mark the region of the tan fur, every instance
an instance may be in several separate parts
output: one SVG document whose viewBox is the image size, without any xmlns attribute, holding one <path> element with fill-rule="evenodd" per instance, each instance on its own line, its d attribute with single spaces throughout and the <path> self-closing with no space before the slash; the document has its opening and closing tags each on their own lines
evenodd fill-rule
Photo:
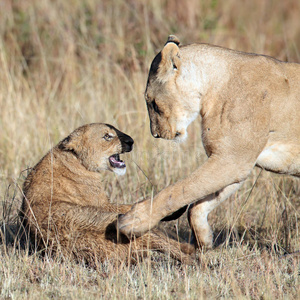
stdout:
<svg viewBox="0 0 300 300">
<path fill-rule="evenodd" d="M 191 262 L 190 257 L 180 251 L 180 246 L 187 252 L 192 252 L 192 248 L 173 240 L 169 240 L 160 230 L 155 229 L 146 235 L 131 242 L 123 235 L 117 236 L 116 225 L 118 215 L 123 214 L 130 210 L 131 205 L 119 205 L 110 203 L 102 186 L 102 177 L 99 172 L 103 170 L 114 170 L 109 161 L 110 155 L 131 151 L 133 140 L 128 136 L 109 125 L 99 123 L 86 125 L 77 129 L 47 153 L 31 171 L 23 186 L 24 196 L 21 213 L 25 227 L 30 230 L 31 238 L 38 243 L 38 248 L 55 251 L 59 248 L 65 256 L 75 257 L 79 260 L 83 259 L 92 264 L 96 261 L 112 260 L 116 262 L 132 262 L 147 253 L 146 249 L 158 250 L 169 254 L 176 259 L 189 263 Z"/>
<path fill-rule="evenodd" d="M 172 35 L 163 49 L 154 59 L 150 69 L 145 96 L 149 114 L 151 131 L 153 136 L 167 139 L 184 140 L 188 125 L 200 114 L 202 121 L 202 142 L 208 157 L 207 161 L 188 177 L 166 188 L 156 195 L 153 201 L 147 200 L 135 205 L 132 210 L 119 220 L 119 229 L 126 234 L 134 233 L 139 235 L 156 225 L 158 221 L 186 205 L 190 205 L 189 219 L 199 244 L 212 247 L 212 232 L 207 221 L 207 215 L 231 194 L 240 187 L 255 166 L 277 173 L 300 176 L 300 65 L 295 63 L 286 63 L 267 56 L 245 53 L 206 44 L 195 44 L 179 47 L 179 40 Z"/>
</svg>

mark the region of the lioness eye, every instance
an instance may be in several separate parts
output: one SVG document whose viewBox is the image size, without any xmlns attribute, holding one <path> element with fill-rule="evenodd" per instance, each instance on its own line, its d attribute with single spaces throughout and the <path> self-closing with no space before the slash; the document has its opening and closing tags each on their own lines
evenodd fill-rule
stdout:
<svg viewBox="0 0 300 300">
<path fill-rule="evenodd" d="M 107 141 L 111 140 L 113 137 L 113 136 L 107 133 L 106 133 L 103 138 Z"/>
<path fill-rule="evenodd" d="M 155 99 L 152 103 L 153 108 L 155 112 L 159 114 L 160 112 L 160 110 L 157 105 L 155 101 Z"/>
</svg>

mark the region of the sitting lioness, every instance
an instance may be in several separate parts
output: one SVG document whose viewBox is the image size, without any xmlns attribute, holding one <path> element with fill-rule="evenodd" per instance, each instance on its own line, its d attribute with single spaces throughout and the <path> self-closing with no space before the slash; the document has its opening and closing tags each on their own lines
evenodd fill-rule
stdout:
<svg viewBox="0 0 300 300">
<path fill-rule="evenodd" d="M 134 233 L 138 236 L 155 226 L 160 220 L 189 204 L 189 220 L 199 245 L 212 247 L 212 231 L 207 220 L 208 214 L 242 185 L 255 166 L 277 173 L 300 176 L 300 64 L 283 62 L 267 56 L 240 52 L 207 44 L 193 44 L 181 47 L 177 37 L 170 35 L 164 47 L 156 56 L 151 65 L 145 95 L 150 121 L 151 132 L 154 137 L 182 141 L 187 137 L 187 126 L 200 114 L 202 122 L 202 142 L 208 158 L 206 162 L 186 178 L 166 188 L 156 195 L 152 201 L 148 199 L 133 206 L 132 210 L 120 218 L 118 224 L 120 231 L 127 235 Z"/>
<path fill-rule="evenodd" d="M 181 252 L 180 246 L 187 252 L 191 252 L 191 247 L 187 244 L 180 244 L 174 240 L 169 240 L 160 230 L 155 229 L 146 235 L 131 242 L 122 234 L 118 236 L 116 228 L 117 215 L 126 213 L 132 205 L 119 205 L 110 203 L 102 186 L 102 177 L 100 173 L 106 170 L 110 170 L 118 174 L 124 174 L 126 170 L 126 165 L 120 158 L 119 154 L 131 151 L 134 142 L 132 138 L 107 124 L 96 123 L 82 126 L 78 128 L 49 151 L 31 171 L 24 183 L 23 190 L 24 194 L 21 214 L 25 228 L 29 229 L 32 240 L 38 244 L 38 248 L 53 251 L 60 250 L 63 254 L 92 264 L 97 260 L 101 261 L 108 260 L 127 263 L 134 262 L 138 256 L 143 256 L 150 249 L 168 253 L 176 259 L 188 263 L 192 262 L 190 256 Z"/>
</svg>

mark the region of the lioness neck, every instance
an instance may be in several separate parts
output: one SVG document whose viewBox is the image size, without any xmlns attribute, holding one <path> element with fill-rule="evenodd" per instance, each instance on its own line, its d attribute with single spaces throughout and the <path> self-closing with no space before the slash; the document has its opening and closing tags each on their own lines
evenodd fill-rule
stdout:
<svg viewBox="0 0 300 300">
<path fill-rule="evenodd" d="M 202 102 L 205 96 L 220 91 L 226 84 L 229 80 L 230 76 L 230 72 L 229 67 L 230 63 L 228 59 L 232 56 L 230 52 L 229 54 L 225 49 L 204 44 L 194 44 L 180 48 L 180 55 L 182 62 L 181 75 L 178 79 L 183 86 L 185 85 L 189 92 L 198 95 L 199 101 L 198 105 L 200 113 Z"/>
</svg>

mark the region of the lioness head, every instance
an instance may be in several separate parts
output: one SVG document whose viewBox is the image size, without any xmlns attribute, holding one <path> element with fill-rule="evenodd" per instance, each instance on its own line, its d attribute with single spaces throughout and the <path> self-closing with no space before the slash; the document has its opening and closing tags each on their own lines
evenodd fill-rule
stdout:
<svg viewBox="0 0 300 300">
<path fill-rule="evenodd" d="M 109 170 L 114 172 L 119 175 L 124 175 L 126 172 L 126 165 L 120 158 L 119 154 L 126 152 L 131 152 L 134 140 L 129 136 L 110 125 L 99 123 L 95 123 L 93 124 L 89 124 L 78 128 L 58 144 L 59 149 L 66 151 L 70 151 L 76 155 L 77 157 L 86 168 L 91 171 L 98 172 L 102 170 Z"/>
<path fill-rule="evenodd" d="M 178 38 L 174 36 L 170 36 L 162 51 L 157 54 L 152 63 L 150 69 L 145 94 L 145 98 L 149 115 L 151 132 L 154 137 L 159 138 L 172 139 L 180 141 L 184 140 L 187 135 L 187 128 L 192 121 L 196 118 L 199 112 L 199 95 L 193 95 L 191 85 L 187 85 L 188 67 L 181 57 L 181 50 Z"/>
</svg>

